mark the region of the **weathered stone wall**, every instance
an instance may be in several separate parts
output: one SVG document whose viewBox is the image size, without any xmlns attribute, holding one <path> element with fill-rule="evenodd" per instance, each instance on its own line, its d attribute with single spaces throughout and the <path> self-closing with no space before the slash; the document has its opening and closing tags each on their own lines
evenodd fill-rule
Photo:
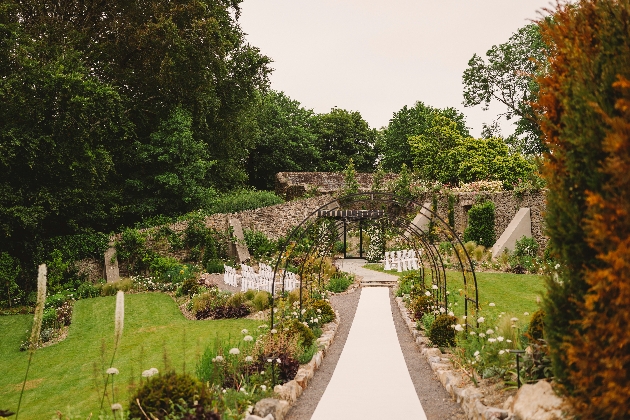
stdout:
<svg viewBox="0 0 630 420">
<path fill-rule="evenodd" d="M 276 194 L 289 200 L 309 194 L 333 194 L 343 187 L 344 183 L 344 174 L 331 172 L 281 172 L 276 175 L 276 185 L 275 190 Z M 356 178 L 361 192 L 370 190 L 372 188 L 374 173 L 357 173 Z M 388 173 L 384 177 L 383 182 L 385 183 L 397 178 L 397 174 Z"/>
<path fill-rule="evenodd" d="M 527 207 L 531 208 L 532 235 L 540 245 L 541 249 L 546 245 L 547 239 L 544 234 L 543 215 L 545 207 L 545 191 L 529 193 L 525 193 L 522 197 L 518 197 L 511 191 L 504 191 L 500 192 L 452 192 L 455 198 L 454 211 L 455 230 L 462 238 L 464 231 L 468 224 L 467 212 L 476 201 L 478 196 L 483 196 L 495 203 L 495 241 L 497 240 L 521 207 Z M 276 193 L 289 199 L 301 196 L 307 193 L 326 194 L 332 194 L 341 188 L 344 183 L 344 177 L 342 173 L 311 172 L 283 172 L 276 175 Z M 438 197 L 437 210 L 438 214 L 444 221 L 448 223 L 448 194 L 442 192 Z M 361 191 L 370 191 L 373 179 L 373 174 L 363 173 L 358 173 L 357 178 Z M 431 194 L 428 193 L 423 197 L 416 200 L 421 204 L 433 202 Z M 387 174 L 386 182 L 396 178 L 397 174 Z"/>
</svg>

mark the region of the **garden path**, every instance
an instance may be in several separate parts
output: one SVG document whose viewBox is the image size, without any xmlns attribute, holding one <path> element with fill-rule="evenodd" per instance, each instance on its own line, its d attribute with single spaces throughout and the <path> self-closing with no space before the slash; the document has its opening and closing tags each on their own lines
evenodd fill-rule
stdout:
<svg viewBox="0 0 630 420">
<path fill-rule="evenodd" d="M 403 419 L 407 418 L 421 420 L 427 419 L 411 378 L 402 352 L 393 318 L 389 287 L 370 287 L 362 289 L 355 316 L 346 342 L 332 377 L 312 416 L 312 420 L 361 419 Z M 393 276 L 368 270 L 360 266 L 366 262 L 361 260 L 345 260 L 340 265 L 340 269 L 362 276 L 362 284 L 372 281 L 380 281 Z"/>
</svg>

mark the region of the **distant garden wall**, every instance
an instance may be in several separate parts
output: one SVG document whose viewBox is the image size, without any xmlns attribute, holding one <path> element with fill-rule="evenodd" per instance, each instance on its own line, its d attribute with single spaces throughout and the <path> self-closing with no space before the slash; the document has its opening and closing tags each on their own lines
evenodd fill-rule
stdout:
<svg viewBox="0 0 630 420">
<path fill-rule="evenodd" d="M 545 208 L 545 191 L 526 192 L 522 194 L 516 194 L 512 191 L 490 192 L 483 191 L 471 192 L 457 192 L 443 189 L 437 194 L 437 213 L 444 221 L 448 223 L 449 195 L 453 196 L 452 200 L 454 217 L 454 229 L 461 238 L 468 223 L 467 213 L 470 208 L 479 198 L 484 197 L 495 204 L 495 242 L 521 207 L 529 207 L 531 211 L 532 235 L 543 249 L 547 242 L 544 232 L 543 215 Z M 308 172 L 283 172 L 276 175 L 276 194 L 289 200 L 309 194 L 332 194 L 344 186 L 344 177 L 342 173 Z M 357 180 L 362 191 L 369 191 L 372 185 L 374 173 L 357 173 Z M 418 202 L 433 203 L 432 193 L 425 193 L 423 197 L 419 198 Z M 396 178 L 397 174 L 387 174 L 384 181 L 388 182 Z"/>
</svg>

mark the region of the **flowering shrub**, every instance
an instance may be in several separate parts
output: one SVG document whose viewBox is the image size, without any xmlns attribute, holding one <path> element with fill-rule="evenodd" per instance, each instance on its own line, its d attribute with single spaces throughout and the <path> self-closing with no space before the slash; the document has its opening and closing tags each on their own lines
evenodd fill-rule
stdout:
<svg viewBox="0 0 630 420">
<path fill-rule="evenodd" d="M 504 190 L 503 185 L 503 181 L 474 181 L 476 182 L 464 183 L 460 183 L 459 187 L 452 188 L 452 192 L 478 192 L 482 191 L 493 192 L 500 192 Z"/>
<path fill-rule="evenodd" d="M 379 226 L 374 224 L 372 224 L 367 227 L 366 232 L 370 240 L 368 248 L 366 255 L 366 260 L 372 263 L 380 261 L 384 255 L 384 243 L 381 230 Z"/>
</svg>

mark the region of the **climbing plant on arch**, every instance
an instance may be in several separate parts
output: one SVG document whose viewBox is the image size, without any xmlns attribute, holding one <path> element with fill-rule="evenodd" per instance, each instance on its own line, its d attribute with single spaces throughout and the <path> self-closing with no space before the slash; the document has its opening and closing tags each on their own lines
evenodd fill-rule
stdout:
<svg viewBox="0 0 630 420">
<path fill-rule="evenodd" d="M 411 199 L 384 192 L 370 192 L 350 194 L 330 201 L 311 213 L 297 226 L 290 233 L 282 244 L 274 268 L 274 279 L 272 290 L 271 329 L 276 323 L 276 299 L 284 293 L 285 278 L 287 271 L 297 272 L 300 280 L 299 297 L 300 314 L 305 299 L 322 289 L 322 279 L 326 258 L 332 258 L 341 253 L 338 245 L 342 239 L 346 248 L 345 234 L 348 230 L 360 232 L 358 240 L 362 241 L 363 226 L 378 226 L 385 240 L 385 249 L 389 245 L 414 250 L 418 258 L 421 293 L 429 292 L 441 308 L 448 308 L 447 280 L 445 262 L 438 248 L 440 244 L 449 243 L 455 257 L 455 267 L 461 274 L 464 286 L 461 292 L 464 302 L 464 315 L 478 311 L 478 292 L 474 266 L 462 242 L 454 230 L 434 211 Z"/>
</svg>

